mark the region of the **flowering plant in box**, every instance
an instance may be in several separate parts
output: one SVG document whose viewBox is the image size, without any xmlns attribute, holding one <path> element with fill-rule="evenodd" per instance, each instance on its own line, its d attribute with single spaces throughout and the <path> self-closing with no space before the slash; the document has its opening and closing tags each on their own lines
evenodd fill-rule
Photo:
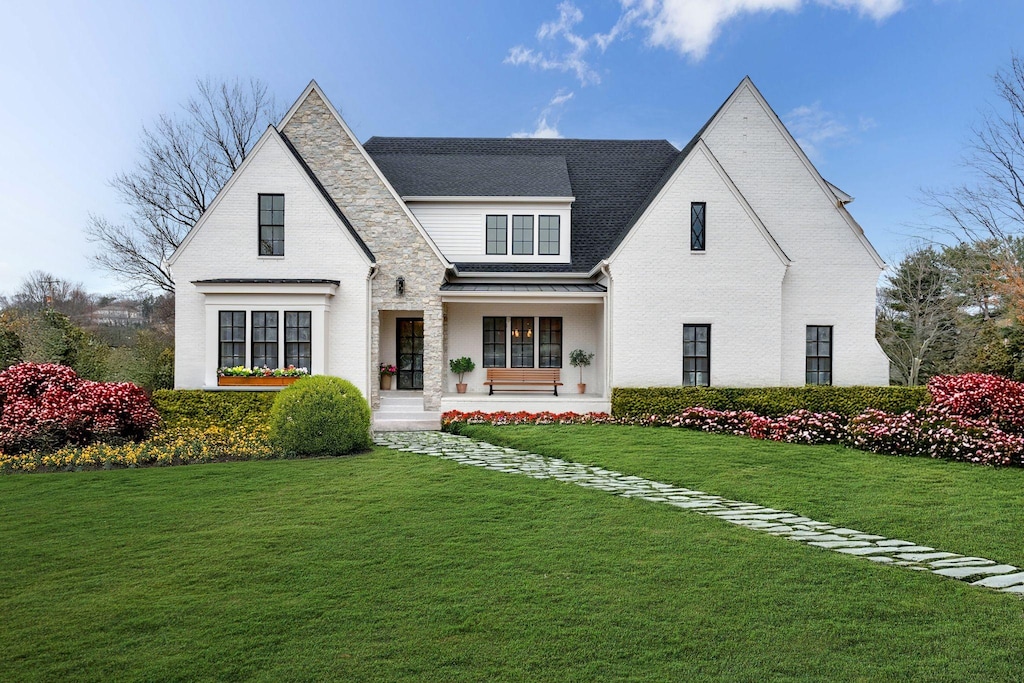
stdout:
<svg viewBox="0 0 1024 683">
<path fill-rule="evenodd" d="M 388 376 L 388 377 L 393 376 L 397 373 L 397 368 L 395 365 L 391 364 L 380 363 L 379 368 L 379 374 L 381 377 Z"/>
<path fill-rule="evenodd" d="M 229 377 L 301 377 L 309 374 L 308 369 L 303 367 L 299 368 L 292 365 L 282 368 L 257 367 L 249 368 L 243 366 L 225 367 L 219 368 L 217 372 L 218 376 Z"/>
</svg>

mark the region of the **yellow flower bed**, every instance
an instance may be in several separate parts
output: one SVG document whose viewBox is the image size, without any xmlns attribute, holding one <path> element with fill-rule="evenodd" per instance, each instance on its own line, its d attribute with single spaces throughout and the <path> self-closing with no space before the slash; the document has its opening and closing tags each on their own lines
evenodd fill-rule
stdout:
<svg viewBox="0 0 1024 683">
<path fill-rule="evenodd" d="M 146 441 L 116 445 L 99 443 L 83 447 L 67 447 L 51 453 L 32 452 L 19 455 L 0 454 L 0 472 L 75 470 L 79 469 L 189 464 L 233 460 L 256 460 L 278 457 L 269 444 L 269 429 L 265 424 L 252 422 L 229 428 L 214 426 L 204 428 L 180 427 L 159 431 Z"/>
</svg>

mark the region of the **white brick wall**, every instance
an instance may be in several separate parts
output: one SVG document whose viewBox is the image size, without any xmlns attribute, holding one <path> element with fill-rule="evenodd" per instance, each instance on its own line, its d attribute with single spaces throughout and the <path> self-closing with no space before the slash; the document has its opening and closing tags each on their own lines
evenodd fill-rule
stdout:
<svg viewBox="0 0 1024 683">
<path fill-rule="evenodd" d="M 326 374 L 344 377 L 367 393 L 368 342 L 367 317 L 367 261 L 277 135 L 271 131 L 250 157 L 243 171 L 237 174 L 171 266 L 176 285 L 176 388 L 201 388 L 212 384 L 208 358 L 217 356 L 208 347 L 216 333 L 206 328 L 205 299 L 191 281 L 216 278 L 275 278 L 328 279 L 341 281 L 336 295 L 328 299 Z M 285 197 L 285 257 L 262 257 L 258 256 L 258 193 L 283 193 Z M 280 291 L 268 286 L 267 295 L 238 295 L 246 307 L 288 309 Z M 251 329 L 246 330 L 247 346 L 251 341 Z"/>
<path fill-rule="evenodd" d="M 888 385 L 889 361 L 876 342 L 874 332 L 875 290 L 881 270 L 830 196 L 825 193 L 778 128 L 774 116 L 764 109 L 751 87 L 745 85 L 704 135 L 706 143 L 792 261 L 782 288 L 782 385 L 800 385 L 805 378 L 805 333 L 807 325 L 834 325 L 833 383 L 837 385 Z"/>
<path fill-rule="evenodd" d="M 711 324 L 711 384 L 723 386 L 767 386 L 779 384 L 783 264 L 714 166 L 700 149 L 684 164 L 611 263 L 612 349 L 612 386 L 673 386 L 682 382 L 682 340 L 684 324 Z M 704 253 L 690 251 L 690 202 L 707 202 L 707 239 Z"/>
</svg>

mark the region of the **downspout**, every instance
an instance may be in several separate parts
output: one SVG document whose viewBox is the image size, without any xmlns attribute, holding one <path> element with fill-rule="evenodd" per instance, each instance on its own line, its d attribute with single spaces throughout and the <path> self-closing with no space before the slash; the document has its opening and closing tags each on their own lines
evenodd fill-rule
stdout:
<svg viewBox="0 0 1024 683">
<path fill-rule="evenodd" d="M 608 260 L 604 259 L 598 265 L 600 272 L 604 274 L 607 279 L 607 295 L 605 299 L 603 321 L 605 341 L 605 372 L 604 393 L 610 402 L 611 397 L 612 359 L 612 343 L 611 318 L 613 290 L 613 283 L 610 268 L 610 264 Z"/>
<path fill-rule="evenodd" d="M 373 378 L 372 357 L 372 283 L 379 271 L 379 266 L 375 263 L 370 266 L 366 279 L 366 318 L 367 364 L 366 368 L 367 388 L 367 393 L 372 407 Z"/>
</svg>

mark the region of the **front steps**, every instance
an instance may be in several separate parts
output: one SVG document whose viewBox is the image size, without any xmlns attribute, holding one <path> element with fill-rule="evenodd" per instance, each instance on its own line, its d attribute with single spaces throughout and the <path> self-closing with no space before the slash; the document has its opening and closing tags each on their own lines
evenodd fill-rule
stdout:
<svg viewBox="0 0 1024 683">
<path fill-rule="evenodd" d="M 377 432 L 385 432 L 439 430 L 441 413 L 437 411 L 425 411 L 423 407 L 423 392 L 401 391 L 382 391 L 380 408 L 373 412 L 373 430 Z"/>
</svg>

